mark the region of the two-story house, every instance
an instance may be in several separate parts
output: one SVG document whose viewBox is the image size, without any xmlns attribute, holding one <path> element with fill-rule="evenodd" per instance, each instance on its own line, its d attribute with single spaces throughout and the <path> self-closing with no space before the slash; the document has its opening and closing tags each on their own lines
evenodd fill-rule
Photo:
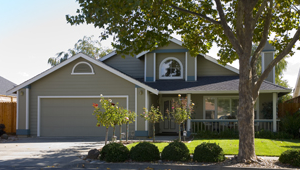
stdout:
<svg viewBox="0 0 300 170">
<path fill-rule="evenodd" d="M 195 103 L 193 118 L 187 121 L 186 128 L 189 134 L 201 129 L 221 130 L 225 128 L 237 128 L 236 115 L 238 111 L 239 91 L 239 72 L 236 68 L 221 65 L 213 58 L 204 54 L 200 54 L 196 57 L 191 57 L 188 50 L 182 46 L 182 42 L 171 38 L 168 46 L 160 47 L 153 51 L 147 51 L 133 56 L 126 56 L 125 59 L 113 52 L 98 60 L 92 58 L 84 54 L 80 53 L 32 78 L 8 91 L 8 93 L 17 93 L 18 97 L 17 122 L 17 134 L 21 135 L 44 136 L 105 136 L 105 127 L 96 127 L 96 119 L 93 113 L 92 103 L 99 103 L 100 94 L 117 102 L 125 108 L 135 111 L 138 115 L 134 123 L 130 125 L 130 131 L 135 132 L 135 136 L 147 136 L 152 134 L 152 126 L 139 115 L 143 112 L 143 108 L 149 108 L 153 105 L 160 106 L 162 113 L 171 107 L 171 100 L 181 94 L 182 97 L 187 97 L 188 101 Z M 274 84 L 274 77 L 272 72 L 260 89 L 260 93 L 255 106 L 255 117 L 258 122 L 256 128 L 262 128 L 258 120 L 264 119 L 260 111 L 264 102 L 273 101 L 275 107 L 278 97 L 290 92 L 292 90 Z M 172 119 L 167 119 L 155 125 L 157 133 L 178 132 L 178 127 Z M 263 66 L 272 59 L 275 50 L 266 48 L 263 54 Z M 277 127 L 276 112 L 275 108 L 273 119 L 268 121 L 264 126 L 276 132 Z"/>
</svg>

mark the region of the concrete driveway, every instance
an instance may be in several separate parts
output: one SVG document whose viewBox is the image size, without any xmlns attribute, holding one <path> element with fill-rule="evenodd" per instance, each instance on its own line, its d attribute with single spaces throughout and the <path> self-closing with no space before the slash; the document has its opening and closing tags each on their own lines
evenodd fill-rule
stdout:
<svg viewBox="0 0 300 170">
<path fill-rule="evenodd" d="M 78 158 L 83 155 L 87 155 L 88 151 L 91 149 L 97 148 L 98 149 L 104 145 L 104 138 L 90 137 L 75 137 L 55 138 L 35 137 L 33 138 L 20 138 L 16 141 L 4 143 L 0 143 L 0 169 L 10 169 L 32 167 L 40 168 L 51 167 L 63 167 L 70 164 L 77 162 L 82 160 Z"/>
</svg>

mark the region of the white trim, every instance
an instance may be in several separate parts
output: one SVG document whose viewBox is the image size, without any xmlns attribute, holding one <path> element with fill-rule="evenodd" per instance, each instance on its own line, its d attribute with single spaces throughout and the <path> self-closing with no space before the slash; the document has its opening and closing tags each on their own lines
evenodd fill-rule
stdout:
<svg viewBox="0 0 300 170">
<path fill-rule="evenodd" d="M 70 63 L 75 60 L 79 58 L 81 58 L 85 59 L 94 64 L 116 75 L 132 83 L 148 90 L 157 95 L 158 94 L 158 90 L 156 89 L 154 89 L 149 86 L 145 85 L 145 84 L 138 81 L 110 67 L 100 61 L 99 61 L 84 54 L 80 53 L 78 54 L 77 54 L 65 61 L 49 69 L 34 77 L 15 87 L 6 92 L 8 93 L 12 93 L 38 80 L 55 71 Z"/>
<path fill-rule="evenodd" d="M 78 62 L 78 63 L 74 65 L 72 70 L 71 75 L 89 75 L 94 74 L 94 71 L 92 67 L 88 62 L 82 61 L 83 62 Z M 80 64 L 85 64 L 89 66 L 91 70 L 91 72 L 89 73 L 74 73 L 75 68 Z"/>
<path fill-rule="evenodd" d="M 277 123 L 276 119 L 278 119 L 275 117 L 277 116 L 276 113 L 277 108 L 276 110 L 277 102 L 277 93 L 273 93 L 273 132 L 276 132 L 277 130 L 277 126 L 276 121 Z"/>
<path fill-rule="evenodd" d="M 135 120 L 135 131 L 137 131 L 137 115 L 138 117 L 137 112 L 137 87 L 135 87 L 135 111 L 136 115 Z"/>
<path fill-rule="evenodd" d="M 175 38 L 171 37 L 170 39 L 169 37 L 169 41 L 170 41 L 180 46 L 184 45 L 183 44 L 183 42 Z"/>
<path fill-rule="evenodd" d="M 195 74 L 194 72 L 195 76 L 195 81 L 197 81 L 197 55 L 195 58 Z"/>
<path fill-rule="evenodd" d="M 187 52 L 185 52 L 185 81 L 187 81 Z"/>
<path fill-rule="evenodd" d="M 144 59 L 144 82 L 146 82 L 147 72 L 147 54 L 145 54 Z"/>
<path fill-rule="evenodd" d="M 261 66 L 261 73 L 263 73 L 264 69 L 265 71 L 264 64 L 264 52 L 262 52 L 261 55 L 261 63 L 262 61 Z"/>
<path fill-rule="evenodd" d="M 27 86 L 26 91 L 26 129 L 29 129 L 29 89 Z"/>
<path fill-rule="evenodd" d="M 153 56 L 153 80 L 155 83 L 156 79 L 156 53 L 154 53 Z"/>
<path fill-rule="evenodd" d="M 114 51 L 110 53 L 105 56 L 102 57 L 98 60 L 103 61 L 117 54 L 116 51 Z"/>
<path fill-rule="evenodd" d="M 182 79 L 183 77 L 183 66 L 180 60 L 174 57 L 169 57 L 165 58 L 160 64 L 159 69 L 159 78 L 162 79 Z M 166 61 L 168 60 L 173 60 L 177 61 L 180 65 L 181 69 L 180 67 L 181 71 L 181 75 L 176 77 L 162 77 L 161 74 L 161 70 L 162 64 Z"/>
<path fill-rule="evenodd" d="M 229 65 L 224 65 L 226 66 L 223 65 L 218 63 L 217 59 L 214 58 L 208 55 L 205 54 L 201 54 L 199 55 L 203 55 L 205 59 L 206 59 L 220 66 L 222 66 L 222 67 L 234 72 L 238 74 L 239 74 L 239 70 Z"/>
<path fill-rule="evenodd" d="M 136 58 L 140 58 L 141 56 L 145 55 L 151 51 L 144 51 L 136 55 Z"/>
<path fill-rule="evenodd" d="M 17 111 L 16 116 L 16 130 L 18 130 L 19 116 L 19 91 L 17 91 L 17 106 L 16 113 Z"/>
<path fill-rule="evenodd" d="M 95 98 L 100 98 L 100 96 L 37 96 L 37 106 L 38 110 L 37 115 L 37 135 L 39 138 L 40 134 L 40 122 L 41 112 L 41 108 L 40 103 L 41 105 L 41 99 L 55 99 L 64 98 L 69 99 L 78 98 L 82 99 Z M 125 98 L 126 100 L 126 109 L 129 109 L 129 96 L 127 95 L 105 95 L 102 97 L 107 98 Z"/>
<path fill-rule="evenodd" d="M 146 110 L 150 109 L 148 107 L 148 92 L 145 88 L 145 106 Z M 149 121 L 145 120 L 145 131 L 148 131 L 148 122 Z"/>
</svg>

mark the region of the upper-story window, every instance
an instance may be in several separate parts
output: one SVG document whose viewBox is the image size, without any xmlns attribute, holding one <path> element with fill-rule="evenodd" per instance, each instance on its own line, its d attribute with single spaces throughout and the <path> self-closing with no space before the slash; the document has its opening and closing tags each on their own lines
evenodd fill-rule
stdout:
<svg viewBox="0 0 300 170">
<path fill-rule="evenodd" d="M 162 79 L 179 79 L 183 78 L 183 67 L 181 62 L 177 58 L 171 57 L 169 57 L 165 59 L 161 62 L 159 69 L 159 78 Z"/>
<path fill-rule="evenodd" d="M 71 74 L 74 75 L 87 75 L 94 74 L 94 71 L 92 67 L 89 63 L 85 62 L 79 62 L 73 67 L 72 72 Z"/>
</svg>

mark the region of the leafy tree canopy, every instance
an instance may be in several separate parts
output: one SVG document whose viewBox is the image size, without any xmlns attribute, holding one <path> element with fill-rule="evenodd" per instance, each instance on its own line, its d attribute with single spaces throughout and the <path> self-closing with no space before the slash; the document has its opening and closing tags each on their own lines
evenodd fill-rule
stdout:
<svg viewBox="0 0 300 170">
<path fill-rule="evenodd" d="M 49 65 L 54 66 L 66 60 L 70 57 L 76 54 L 81 52 L 90 56 L 97 59 L 102 57 L 111 52 L 112 52 L 112 49 L 108 49 L 101 46 L 101 44 L 99 40 L 93 40 L 93 36 L 89 37 L 84 36 L 83 39 L 77 40 L 79 41 L 75 44 L 73 49 L 68 49 L 67 52 L 63 51 L 56 54 L 57 55 L 56 57 L 52 57 L 48 59 L 48 64 L 51 64 Z"/>
</svg>

